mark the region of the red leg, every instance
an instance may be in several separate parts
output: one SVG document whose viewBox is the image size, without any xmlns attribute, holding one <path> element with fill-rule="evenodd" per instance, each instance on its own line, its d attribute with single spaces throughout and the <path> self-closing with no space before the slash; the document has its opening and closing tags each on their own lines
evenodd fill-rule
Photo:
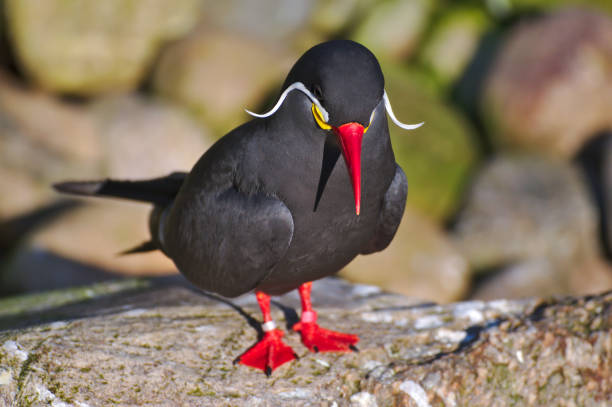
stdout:
<svg viewBox="0 0 612 407">
<path fill-rule="evenodd" d="M 289 346 L 282 342 L 283 332 L 276 328 L 270 312 L 270 296 L 260 291 L 255 294 L 263 316 L 263 322 L 262 326 L 264 333 L 264 337 L 237 358 L 234 362 L 239 363 L 262 370 L 269 376 L 273 370 L 285 363 L 297 358 L 297 356 Z"/>
<path fill-rule="evenodd" d="M 317 314 L 312 308 L 310 297 L 312 282 L 308 282 L 299 287 L 299 293 L 301 297 L 302 309 L 301 321 L 294 325 L 293 329 L 301 334 L 302 343 L 311 351 L 316 352 L 339 351 L 344 352 L 352 350 L 357 351 L 355 345 L 360 339 L 355 335 L 337 332 L 324 329 L 318 326 L 316 322 L 317 318 Z"/>
</svg>

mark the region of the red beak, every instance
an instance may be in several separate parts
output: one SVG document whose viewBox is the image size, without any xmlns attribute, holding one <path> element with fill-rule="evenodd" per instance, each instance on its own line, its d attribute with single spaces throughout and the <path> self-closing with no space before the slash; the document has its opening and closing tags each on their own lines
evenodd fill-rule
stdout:
<svg viewBox="0 0 612 407">
<path fill-rule="evenodd" d="M 358 123 L 353 122 L 344 124 L 339 127 L 333 127 L 334 132 L 338 138 L 351 181 L 354 193 L 355 206 L 357 216 L 360 212 L 360 197 L 361 175 L 361 152 L 362 140 L 364 132 L 364 127 Z"/>
</svg>

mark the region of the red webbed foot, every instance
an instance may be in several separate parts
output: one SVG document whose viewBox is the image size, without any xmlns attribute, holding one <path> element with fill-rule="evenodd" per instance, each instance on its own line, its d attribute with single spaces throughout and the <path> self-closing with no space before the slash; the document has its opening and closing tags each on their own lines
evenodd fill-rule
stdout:
<svg viewBox="0 0 612 407">
<path fill-rule="evenodd" d="M 264 371 L 268 377 L 278 366 L 298 358 L 292 349 L 282 341 L 283 333 L 280 329 L 275 329 L 265 332 L 264 337 L 258 342 L 233 361 L 239 363 Z"/>
<path fill-rule="evenodd" d="M 293 326 L 293 330 L 300 333 L 302 342 L 311 352 L 339 352 L 358 351 L 355 345 L 359 340 L 356 335 L 332 331 L 322 328 L 316 323 L 317 315 L 315 311 L 303 311 L 301 321 L 297 323 Z"/>
</svg>

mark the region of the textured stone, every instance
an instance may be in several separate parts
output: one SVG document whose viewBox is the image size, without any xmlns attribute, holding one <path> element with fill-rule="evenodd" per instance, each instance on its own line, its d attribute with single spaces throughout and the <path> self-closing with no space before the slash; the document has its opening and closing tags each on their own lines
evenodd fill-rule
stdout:
<svg viewBox="0 0 612 407">
<path fill-rule="evenodd" d="M 199 158 L 212 144 L 212 135 L 177 106 L 159 101 L 133 96 L 103 98 L 92 106 L 92 110 L 102 144 L 103 164 L 109 177 L 120 178 L 146 178 L 166 175 L 177 170 L 190 170 Z"/>
<path fill-rule="evenodd" d="M 282 81 L 282 76 L 289 70 L 291 61 L 284 52 L 249 37 L 216 31 L 199 30 L 168 47 L 162 54 L 154 75 L 154 87 L 161 96 L 178 103 L 187 108 L 205 123 L 213 127 L 219 137 L 248 119 L 244 109 L 256 110 L 272 86 Z"/>
<path fill-rule="evenodd" d="M 441 306 L 415 303 L 405 297 L 387 294 L 366 286 L 350 286 L 332 278 L 316 282 L 313 294 L 322 324 L 361 335 L 360 353 L 338 354 L 314 354 L 305 352 L 296 334 L 286 335 L 286 340 L 302 357 L 281 367 L 268 379 L 260 372 L 230 362 L 258 336 L 237 310 L 257 314 L 252 295 L 233 300 L 234 310 L 219 299 L 187 291 L 166 279 L 157 283 L 107 284 L 92 287 L 84 298 L 84 290 L 54 293 L 52 302 L 43 295 L 13 298 L 0 303 L 0 365 L 0 401 L 5 404 L 104 405 L 261 405 L 332 406 L 409 405 L 420 406 L 442 404 L 480 406 L 520 404 L 560 405 L 563 400 L 574 400 L 581 405 L 605 405 L 611 402 L 612 330 L 612 294 L 582 298 L 519 301 L 469 302 Z M 273 317 L 282 322 L 282 308 L 289 321 L 294 320 L 293 308 L 300 304 L 295 292 L 277 299 L 280 306 L 273 309 Z"/>
<path fill-rule="evenodd" d="M 607 289 L 612 289 L 612 267 L 605 261 L 597 257 L 576 260 L 570 269 L 553 258 L 531 258 L 513 263 L 502 267 L 476 286 L 470 297 L 475 299 L 490 300 L 497 298 L 522 298 L 530 296 L 549 296 L 561 293 L 568 293 L 576 295 L 581 295 L 594 293 Z"/>
<path fill-rule="evenodd" d="M 93 267 L 104 269 L 114 273 L 138 275 L 165 274 L 175 273 L 176 269 L 172 261 L 158 251 L 135 255 L 119 256 L 120 253 L 149 239 L 148 220 L 151 205 L 115 200 L 98 200 L 88 199 L 87 204 L 65 215 L 59 220 L 39 231 L 29 241 L 33 247 L 46 250 L 66 259 Z M 11 274 L 18 275 L 31 275 L 26 271 L 20 272 L 19 267 L 29 268 L 29 265 L 36 262 L 36 253 L 30 253 L 35 257 L 30 259 L 20 259 L 12 265 L 16 268 Z"/>
<path fill-rule="evenodd" d="M 91 95 L 133 88 L 137 86 L 154 58 L 159 47 L 163 42 L 180 36 L 193 27 L 199 18 L 199 0 L 182 0 L 178 2 L 167 2 L 163 0 L 80 0 L 74 1 L 52 0 L 41 2 L 29 0 L 11 0 L 4 2 L 11 35 L 19 62 L 29 76 L 42 87 L 54 91 L 85 95 Z"/>
<path fill-rule="evenodd" d="M 73 160 L 85 165 L 85 163 L 99 160 L 101 156 L 101 148 L 92 117 L 83 106 L 75 103 L 63 102 L 43 92 L 23 87 L 16 79 L 4 72 L 0 72 L 0 108 L 4 114 L 10 117 L 25 137 L 29 138 L 33 144 L 37 144 L 40 148 L 62 156 L 66 160 Z"/>
<path fill-rule="evenodd" d="M 612 403 L 612 293 L 598 297 L 581 299 L 571 298 L 540 303 L 525 313 L 502 318 L 471 328 L 459 349 L 420 363 L 400 364 L 371 372 L 359 387 L 373 394 L 380 404 L 413 406 L 432 405 L 482 406 L 536 405 L 577 405 L 606 406 Z M 417 396 L 423 394 L 426 398 L 421 405 Z"/>
<path fill-rule="evenodd" d="M 313 11 L 310 24 L 315 30 L 324 34 L 331 35 L 347 27 L 349 23 L 357 17 L 367 7 L 371 6 L 371 0 L 317 0 Z"/>
<path fill-rule="evenodd" d="M 601 130 L 612 126 L 612 117 L 609 113 L 612 100 L 612 44 L 609 40 L 612 36 L 612 18 L 600 13 L 577 9 L 569 9 L 524 22 L 513 29 L 490 73 L 485 87 L 481 105 L 482 115 L 496 143 L 500 146 L 542 151 L 551 155 L 570 157 L 576 153 L 586 141 Z"/>
<path fill-rule="evenodd" d="M 361 283 L 377 285 L 388 291 L 399 293 L 412 297 L 444 303 L 464 298 L 469 286 L 471 277 L 467 262 L 437 224 L 408 206 L 396 235 L 388 248 L 381 252 L 365 256 L 359 256 L 342 271 L 341 275 L 349 280 Z"/>
<path fill-rule="evenodd" d="M 202 0 L 203 16 L 203 25 L 219 28 L 228 31 L 237 32 L 248 37 L 253 37 L 265 42 L 272 42 L 276 43 L 290 41 L 297 31 L 307 23 L 313 7 L 313 2 L 297 0 L 261 0 L 254 2 L 235 0 L 218 1 L 214 0 Z"/>
<path fill-rule="evenodd" d="M 457 244 L 474 268 L 483 269 L 530 258 L 548 257 L 561 260 L 565 263 L 571 263 L 575 258 L 597 254 L 596 214 L 582 178 L 575 168 L 563 162 L 534 156 L 498 156 L 481 169 L 474 181 L 466 200 L 465 206 L 458 216 L 453 229 Z"/>
<path fill-rule="evenodd" d="M 452 9 L 437 20 L 424 44 L 420 57 L 421 62 L 434 72 L 438 80 L 444 85 L 448 85 L 458 79 L 474 56 L 484 31 L 491 27 L 491 22 L 483 10 L 476 7 L 464 7 Z"/>
<path fill-rule="evenodd" d="M 85 108 L 56 100 L 48 95 L 20 87 L 12 77 L 0 71 L 0 189 L 6 192 L 0 202 L 0 217 L 4 218 L 21 214 L 49 202 L 55 195 L 49 186 L 51 182 L 77 173 L 84 177 L 93 176 L 100 173 L 101 145 L 92 118 Z"/>
<path fill-rule="evenodd" d="M 428 23 L 430 15 L 433 10 L 434 0 L 393 0 L 375 4 L 356 29 L 353 35 L 354 40 L 363 44 L 375 53 L 378 58 L 400 60 L 410 56 L 414 51 Z"/>
<path fill-rule="evenodd" d="M 416 130 L 410 131 L 403 130 L 389 121 L 389 127 L 396 160 L 403 168 L 407 176 L 409 188 L 408 201 L 415 208 L 435 219 L 444 219 L 456 210 L 468 177 L 477 160 L 478 154 L 474 139 L 474 131 L 464 119 L 436 96 L 423 89 L 420 79 L 411 72 L 392 64 L 386 64 L 384 68 L 387 92 L 397 118 L 406 123 L 426 122 L 423 126 Z"/>
<path fill-rule="evenodd" d="M 532 156 L 499 156 L 482 169 L 476 178 L 462 210 L 457 217 L 452 233 L 457 246 L 476 271 L 489 274 L 475 288 L 473 297 L 488 299 L 501 297 L 512 298 L 527 296 L 562 294 L 584 294 L 612 288 L 612 269 L 601 258 L 597 229 L 597 214 L 580 173 L 571 165 L 563 162 Z"/>
<path fill-rule="evenodd" d="M 527 12 L 535 10 L 553 10 L 565 6 L 582 6 L 587 7 L 593 10 L 612 12 L 612 4 L 607 0 L 512 0 L 508 6 L 518 12 Z M 497 1 L 497 3 L 504 3 L 509 4 L 505 1 Z"/>
<path fill-rule="evenodd" d="M 69 179 L 95 179 L 108 177 L 129 178 L 144 178 L 162 175 L 179 170 L 189 170 L 211 143 L 210 137 L 204 128 L 175 106 L 135 96 L 111 97 L 104 98 L 90 105 L 74 105 L 35 91 L 19 88 L 5 76 L 0 76 L 0 185 L 3 191 L 12 191 L 0 200 L 0 218 L 4 219 L 26 213 L 57 199 L 58 195 L 51 187 L 52 183 Z M 174 265 L 160 253 L 122 257 L 116 254 L 148 238 L 147 220 L 150 207 L 146 205 L 105 200 L 73 212 L 33 236 L 32 243 L 38 250 L 53 251 L 57 255 L 114 271 L 137 273 L 165 273 L 174 271 Z M 10 274 L 20 278 L 31 274 L 22 268 L 34 262 L 20 255 L 20 261 L 13 263 Z M 26 254 L 37 254 L 28 250 Z"/>
</svg>

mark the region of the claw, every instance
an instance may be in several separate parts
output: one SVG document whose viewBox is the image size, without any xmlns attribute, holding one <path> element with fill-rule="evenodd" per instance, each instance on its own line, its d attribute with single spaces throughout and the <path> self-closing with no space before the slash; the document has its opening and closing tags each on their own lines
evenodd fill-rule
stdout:
<svg viewBox="0 0 612 407">
<path fill-rule="evenodd" d="M 300 332 L 301 336 L 302 342 L 311 352 L 330 352 L 337 351 L 342 352 L 357 351 L 355 345 L 360 339 L 355 335 L 332 331 L 322 328 L 314 322 L 299 322 L 293 327 L 294 331 Z"/>
<path fill-rule="evenodd" d="M 283 333 L 278 328 L 265 333 L 264 337 L 241 355 L 235 359 L 234 363 L 240 363 L 263 371 L 268 377 L 278 367 L 285 363 L 293 360 L 297 358 L 295 352 L 287 345 L 282 341 Z"/>
</svg>

